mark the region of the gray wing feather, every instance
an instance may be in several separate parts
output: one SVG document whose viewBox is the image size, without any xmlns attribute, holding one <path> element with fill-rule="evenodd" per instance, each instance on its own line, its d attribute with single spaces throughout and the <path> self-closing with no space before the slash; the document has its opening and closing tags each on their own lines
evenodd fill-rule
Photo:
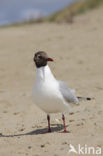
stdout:
<svg viewBox="0 0 103 156">
<path fill-rule="evenodd" d="M 67 84 L 65 82 L 61 81 L 58 80 L 60 92 L 61 92 L 65 100 L 69 103 L 73 103 L 78 104 L 78 99 L 75 95 L 75 90 L 74 90 L 70 88 L 68 88 Z"/>
</svg>

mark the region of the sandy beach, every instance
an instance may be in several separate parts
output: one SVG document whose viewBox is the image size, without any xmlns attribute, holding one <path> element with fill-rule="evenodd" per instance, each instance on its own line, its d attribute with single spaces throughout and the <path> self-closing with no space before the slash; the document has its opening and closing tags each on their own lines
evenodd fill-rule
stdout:
<svg viewBox="0 0 103 156">
<path fill-rule="evenodd" d="M 103 15 L 103 9 L 102 8 L 76 17 L 73 24 L 57 24 L 49 23 L 29 25 L 14 27 L 0 28 L 0 156 L 69 156 L 67 155 L 74 156 L 74 153 L 69 154 L 69 144 L 72 144 L 76 149 L 78 144 L 97 147 L 97 146 L 103 148 Z M 71 113 L 65 113 L 66 119 L 67 129 L 71 132 L 66 134 L 60 133 L 63 130 L 61 114 L 51 114 L 51 121 L 52 133 L 41 134 L 47 130 L 47 123 L 46 114 L 36 106 L 32 98 L 32 88 L 34 84 L 35 74 L 35 66 L 33 60 L 34 53 L 39 50 L 43 50 L 47 52 L 49 56 L 54 59 L 54 63 L 48 63 L 51 69 L 56 78 L 67 82 L 69 87 L 76 89 L 76 96 L 93 97 L 94 99 L 90 101 L 84 101 L 80 102 L 79 106 L 74 106 Z"/>
</svg>

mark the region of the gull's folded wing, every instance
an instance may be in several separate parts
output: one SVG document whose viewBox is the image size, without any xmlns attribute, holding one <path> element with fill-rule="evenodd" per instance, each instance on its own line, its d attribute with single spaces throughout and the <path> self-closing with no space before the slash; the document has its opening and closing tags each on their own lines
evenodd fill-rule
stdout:
<svg viewBox="0 0 103 156">
<path fill-rule="evenodd" d="M 66 101 L 69 103 L 73 103 L 78 104 L 78 99 L 75 95 L 75 90 L 70 88 L 68 88 L 67 84 L 65 82 L 57 80 L 59 84 L 59 88 L 61 93 Z"/>
</svg>

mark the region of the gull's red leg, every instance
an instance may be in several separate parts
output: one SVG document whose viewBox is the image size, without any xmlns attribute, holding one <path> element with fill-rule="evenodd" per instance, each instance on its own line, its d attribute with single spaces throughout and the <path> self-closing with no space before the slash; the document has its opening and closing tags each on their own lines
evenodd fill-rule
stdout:
<svg viewBox="0 0 103 156">
<path fill-rule="evenodd" d="M 64 114 L 62 114 L 62 118 L 64 127 L 64 131 L 62 132 L 67 132 L 65 122 L 65 118 Z"/>
<path fill-rule="evenodd" d="M 50 123 L 50 116 L 51 115 L 47 114 L 48 126 L 48 132 L 51 132 Z"/>
</svg>

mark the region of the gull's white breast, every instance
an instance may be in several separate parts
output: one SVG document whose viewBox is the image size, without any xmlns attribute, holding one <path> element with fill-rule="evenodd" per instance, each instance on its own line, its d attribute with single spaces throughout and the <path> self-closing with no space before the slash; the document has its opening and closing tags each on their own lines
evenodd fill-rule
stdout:
<svg viewBox="0 0 103 156">
<path fill-rule="evenodd" d="M 52 113 L 63 112 L 68 108 L 69 108 L 69 104 L 68 104 L 65 102 L 63 97 L 59 89 L 59 87 L 57 81 L 52 74 L 48 66 L 44 67 L 43 67 L 39 69 L 37 69 L 36 78 L 34 86 L 32 93 L 35 103 L 39 107 L 44 111 L 48 113 Z"/>
</svg>

